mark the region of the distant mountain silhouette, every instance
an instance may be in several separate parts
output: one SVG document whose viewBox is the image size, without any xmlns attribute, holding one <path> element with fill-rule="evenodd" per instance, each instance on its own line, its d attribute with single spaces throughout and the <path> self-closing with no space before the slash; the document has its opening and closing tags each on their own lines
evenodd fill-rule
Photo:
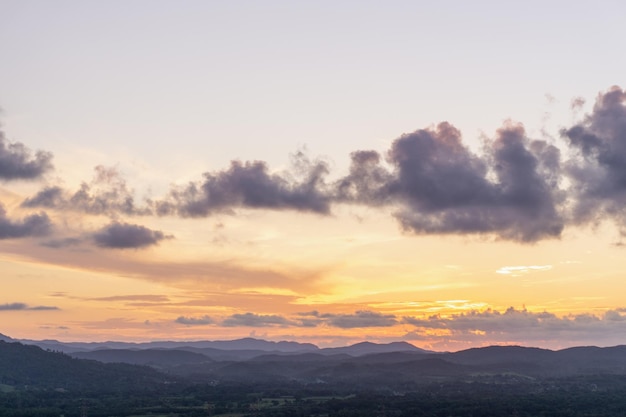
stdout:
<svg viewBox="0 0 626 417">
<path fill-rule="evenodd" d="M 308 343 L 303 343 L 287 341 L 274 342 L 251 338 L 245 338 L 236 340 L 224 341 L 159 341 L 140 343 L 118 342 L 113 341 L 101 342 L 62 342 L 55 340 L 45 340 L 41 341 L 31 340 L 20 340 L 20 343 L 36 345 L 46 349 L 56 350 L 67 353 L 84 352 L 102 349 L 165 349 L 196 348 L 211 348 L 225 350 L 253 350 L 269 352 L 275 351 L 286 352 L 302 352 L 319 350 L 318 346 Z"/>
<path fill-rule="evenodd" d="M 405 352 L 434 353 L 430 351 L 424 350 L 406 342 L 396 342 L 385 344 L 378 344 L 370 342 L 361 342 L 350 346 L 335 348 L 326 348 L 321 350 L 322 353 L 327 354 L 335 354 L 344 353 L 353 356 L 360 356 L 378 353 Z"/>
<path fill-rule="evenodd" d="M 147 365 L 155 367 L 169 367 L 177 365 L 205 363 L 213 361 L 203 354 L 180 350 L 150 349 L 139 350 L 117 349 L 104 349 L 88 352 L 78 352 L 70 354 L 76 358 L 96 360 L 100 362 L 109 363 L 123 363 L 139 365 Z"/>
<path fill-rule="evenodd" d="M 516 346 L 493 346 L 441 353 L 427 351 L 403 342 L 384 344 L 362 342 L 348 347 L 320 349 L 313 345 L 294 342 L 270 342 L 257 339 L 247 338 L 238 340 L 222 341 L 126 343 L 120 342 L 88 343 L 63 343 L 55 341 L 39 341 L 42 346 L 53 346 L 71 350 L 74 357 L 119 364 L 146 365 L 179 377 L 192 377 L 196 380 L 245 382 L 282 382 L 297 381 L 308 384 L 360 384 L 364 386 L 388 385 L 446 380 L 470 381 L 531 381 L 538 378 L 567 377 L 585 375 L 626 375 L 626 346 L 606 347 L 578 347 L 554 351 L 545 349 Z M 33 381 L 37 369 L 47 370 L 45 374 L 68 375 L 67 370 L 75 367 L 78 378 L 87 366 L 104 365 L 89 360 L 90 365 L 80 364 L 68 356 L 60 353 L 45 352 L 37 347 L 5 342 L 0 342 L 6 352 L 0 360 L 0 384 L 7 377 L 4 368 L 15 369 L 16 364 L 26 362 L 23 376 Z M 97 368 L 92 373 L 103 373 L 105 380 L 111 372 L 111 368 Z M 21 354 L 7 360 L 7 352 L 13 349 L 21 350 Z"/>
</svg>

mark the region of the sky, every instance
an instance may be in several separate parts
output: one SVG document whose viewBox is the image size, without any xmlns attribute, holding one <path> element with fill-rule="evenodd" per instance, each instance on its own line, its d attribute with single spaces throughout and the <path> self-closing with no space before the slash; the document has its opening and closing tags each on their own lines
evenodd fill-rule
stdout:
<svg viewBox="0 0 626 417">
<path fill-rule="evenodd" d="M 426 349 L 455 350 L 501 343 L 557 349 L 570 346 L 626 344 L 626 113 L 625 3 L 616 1 L 575 2 L 353 1 L 86 1 L 0 0 L 0 333 L 16 338 L 74 341 L 229 340 L 244 337 L 310 342 L 322 346 L 341 346 L 364 340 L 383 343 L 404 340 Z"/>
</svg>

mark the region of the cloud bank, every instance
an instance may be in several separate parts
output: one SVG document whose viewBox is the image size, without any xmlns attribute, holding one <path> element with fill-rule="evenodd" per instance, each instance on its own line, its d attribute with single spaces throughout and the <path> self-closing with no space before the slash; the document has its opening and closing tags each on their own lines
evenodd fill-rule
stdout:
<svg viewBox="0 0 626 417">
<path fill-rule="evenodd" d="M 407 317 L 402 318 L 403 323 L 412 325 L 417 328 L 406 336 L 418 339 L 433 339 L 433 330 L 438 338 L 443 341 L 466 340 L 511 343 L 548 342 L 558 340 L 565 341 L 572 344 L 589 343 L 593 344 L 604 343 L 613 336 L 617 336 L 616 341 L 626 329 L 626 316 L 623 309 L 608 310 L 600 315 L 586 313 L 582 314 L 572 314 L 561 317 L 547 311 L 539 312 L 532 312 L 525 309 L 520 310 L 511 307 L 503 312 L 490 309 L 482 311 L 474 310 L 445 317 L 436 315 L 425 318 Z"/>
<path fill-rule="evenodd" d="M 351 165 L 347 174 L 329 182 L 329 165 L 322 161 L 312 161 L 302 152 L 295 153 L 291 169 L 273 173 L 264 161 L 233 161 L 226 170 L 205 172 L 202 180 L 172 187 L 165 196 L 137 203 L 133 192 L 115 169 L 98 166 L 93 180 L 72 192 L 51 184 L 23 202 L 22 207 L 70 210 L 109 217 L 146 215 L 203 218 L 219 213 L 235 213 L 240 209 L 289 210 L 325 215 L 331 214 L 333 206 L 347 204 L 389 209 L 405 233 L 420 235 L 488 235 L 499 239 L 525 243 L 560 237 L 566 226 L 597 224 L 605 218 L 614 220 L 626 236 L 626 215 L 622 208 L 626 203 L 626 93 L 618 86 L 598 95 L 592 111 L 572 126 L 561 129 L 561 138 L 549 141 L 529 138 L 522 124 L 507 122 L 490 138 L 486 139 L 481 152 L 473 152 L 462 141 L 461 132 L 448 122 L 402 135 L 385 152 L 358 150 L 351 153 Z M 21 177 L 34 177 L 51 168 L 49 154 L 40 153 L 33 159 L 22 145 L 8 145 L 1 139 L 0 178 L 17 178 L 20 167 L 38 166 Z M 157 243 L 163 237 L 156 232 L 133 230 L 139 240 L 126 243 L 101 231 L 95 241 L 103 247 L 142 247 Z M 573 104 L 575 111 L 581 107 L 582 101 L 577 99 Z"/>
</svg>

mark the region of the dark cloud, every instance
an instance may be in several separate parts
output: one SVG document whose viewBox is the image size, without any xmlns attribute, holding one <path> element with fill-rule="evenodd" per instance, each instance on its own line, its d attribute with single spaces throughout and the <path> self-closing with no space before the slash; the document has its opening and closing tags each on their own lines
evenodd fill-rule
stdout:
<svg viewBox="0 0 626 417">
<path fill-rule="evenodd" d="M 386 152 L 359 150 L 352 153 L 349 173 L 331 184 L 326 182 L 328 167 L 324 161 L 309 159 L 304 152 L 297 152 L 289 169 L 273 173 L 264 161 L 233 161 L 227 169 L 205 173 L 202 180 L 172 188 L 165 197 L 137 203 L 132 190 L 116 169 L 98 166 L 93 180 L 72 192 L 57 186 L 46 187 L 23 202 L 23 207 L 75 210 L 98 215 L 168 215 L 186 217 L 205 217 L 218 213 L 231 213 L 238 209 L 292 210 L 329 215 L 333 204 L 352 204 L 390 208 L 402 229 L 411 234 L 478 234 L 519 242 L 534 242 L 549 238 L 559 238 L 566 224 L 596 224 L 608 217 L 614 219 L 626 236 L 626 132 L 626 92 L 617 86 L 598 96 L 591 113 L 573 126 L 562 130 L 561 150 L 549 141 L 529 139 L 522 124 L 505 123 L 492 138 L 486 139 L 481 151 L 472 151 L 463 143 L 460 132 L 448 122 L 403 135 L 395 140 Z M 95 235 L 96 242 L 103 247 L 141 247 L 157 243 L 165 237 L 160 233 L 137 226 L 126 234 L 127 240 L 112 238 L 105 229 Z M 50 162 L 49 154 L 32 158 L 22 145 L 8 145 L 2 136 L 0 164 L 7 158 L 25 165 L 39 161 Z M 58 239 L 43 243 L 51 247 L 71 246 L 80 242 Z M 585 100 L 578 98 L 572 100 L 573 112 L 580 110 Z M 24 220 L 45 222 L 48 218 L 41 214 Z M 3 230 L 0 216 L 0 237 L 9 233 Z"/>
<path fill-rule="evenodd" d="M 226 327 L 275 327 L 273 326 L 284 327 L 294 325 L 295 323 L 279 315 L 261 315 L 248 312 L 244 314 L 234 314 L 227 318 L 221 324 Z"/>
<path fill-rule="evenodd" d="M 390 202 L 391 198 L 389 187 L 393 180 L 392 174 L 385 168 L 381 165 L 382 159 L 381 155 L 375 151 L 356 151 L 351 154 L 350 174 L 336 183 L 336 199 L 341 202 L 356 202 L 371 205 L 378 205 Z"/>
<path fill-rule="evenodd" d="M 175 322 L 181 324 L 194 326 L 197 325 L 206 325 L 213 324 L 214 320 L 209 316 L 205 315 L 197 318 L 193 317 L 187 317 L 181 316 L 176 319 Z"/>
<path fill-rule="evenodd" d="M 387 315 L 372 311 L 358 311 L 353 314 L 325 314 L 321 316 L 328 325 L 345 329 L 352 328 L 377 327 L 391 327 L 398 323 L 395 315 Z"/>
<path fill-rule="evenodd" d="M 59 310 L 59 308 L 55 306 L 35 306 L 31 307 L 24 303 L 18 302 L 10 303 L 0 305 L 0 311 L 19 311 L 23 310 L 40 311 Z"/>
<path fill-rule="evenodd" d="M 599 94 L 591 113 L 586 116 L 583 121 L 568 129 L 563 130 L 562 133 L 576 153 L 567 166 L 567 172 L 572 182 L 571 197 L 574 207 L 572 215 L 573 221 L 579 223 L 596 223 L 607 217 L 615 219 L 623 230 L 626 228 L 626 213 L 623 209 L 626 203 L 626 92 L 618 87 L 613 87 L 609 91 Z"/>
<path fill-rule="evenodd" d="M 52 154 L 48 152 L 38 151 L 33 156 L 30 150 L 20 143 L 9 143 L 6 139 L 3 132 L 0 130 L 0 180 L 35 179 L 41 177 L 43 174 L 52 169 Z"/>
<path fill-rule="evenodd" d="M 324 184 L 324 178 L 328 171 L 325 163 L 319 161 L 313 162 L 307 159 L 301 152 L 295 156 L 292 173 L 270 173 L 267 164 L 261 161 L 244 162 L 232 161 L 229 170 L 205 173 L 203 182 L 191 183 L 186 186 L 173 189 L 167 199 L 155 202 L 156 212 L 161 215 L 177 214 L 184 217 L 204 217 L 217 212 L 227 212 L 237 208 L 284 210 L 293 210 L 326 214 L 330 212 L 330 197 L 322 191 Z"/>
<path fill-rule="evenodd" d="M 502 238 L 516 241 L 529 242 L 548 237 L 559 237 L 564 225 L 556 206 L 559 200 L 558 187 L 560 171 L 560 156 L 557 148 L 545 142 L 528 140 L 521 125 L 508 124 L 498 131 L 496 139 L 489 143 L 483 156 L 474 155 L 461 141 L 460 132 L 449 123 L 441 123 L 434 129 L 425 129 L 404 135 L 394 141 L 386 159 L 392 168 L 389 172 L 383 167 L 380 156 L 374 151 L 360 151 L 352 154 L 352 164 L 349 175 L 337 183 L 337 195 L 340 200 L 372 205 L 389 204 L 399 208 L 395 215 L 404 230 L 418 234 L 493 233 Z"/>
<path fill-rule="evenodd" d="M 92 235 L 93 239 L 98 246 L 106 248 L 122 249 L 135 248 L 143 248 L 157 244 L 161 241 L 168 238 L 163 232 L 152 230 L 143 226 L 139 225 L 115 222 L 106 226 Z"/>
<path fill-rule="evenodd" d="M 116 168 L 96 166 L 94 178 L 88 183 L 82 183 L 79 190 L 72 193 L 58 186 L 50 186 L 43 189 L 32 197 L 25 199 L 22 203 L 22 207 L 34 208 L 38 207 L 77 211 L 97 215 L 115 215 L 119 214 L 134 215 L 148 215 L 152 213 L 151 209 L 145 205 L 139 208 L 135 201 L 133 191 L 129 189 L 125 181 Z"/>
<path fill-rule="evenodd" d="M 7 217 L 4 207 L 0 203 L 0 239 L 21 238 L 25 237 L 42 236 L 47 235 L 52 229 L 52 224 L 48 216 L 44 213 L 34 214 L 27 216 L 21 220 L 12 220 Z"/>
</svg>

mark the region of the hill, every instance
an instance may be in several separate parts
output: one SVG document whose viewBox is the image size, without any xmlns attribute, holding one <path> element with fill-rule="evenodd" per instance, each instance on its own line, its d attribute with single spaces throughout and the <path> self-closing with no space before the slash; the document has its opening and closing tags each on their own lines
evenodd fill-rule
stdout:
<svg viewBox="0 0 626 417">
<path fill-rule="evenodd" d="M 126 390 L 130 388 L 143 387 L 148 389 L 164 382 L 166 377 L 149 368 L 124 364 L 104 364 L 100 362 L 76 359 L 59 352 L 45 351 L 38 347 L 0 341 L 0 384 L 16 388 L 59 389 L 76 392 L 93 391 L 105 392 Z"/>
</svg>

